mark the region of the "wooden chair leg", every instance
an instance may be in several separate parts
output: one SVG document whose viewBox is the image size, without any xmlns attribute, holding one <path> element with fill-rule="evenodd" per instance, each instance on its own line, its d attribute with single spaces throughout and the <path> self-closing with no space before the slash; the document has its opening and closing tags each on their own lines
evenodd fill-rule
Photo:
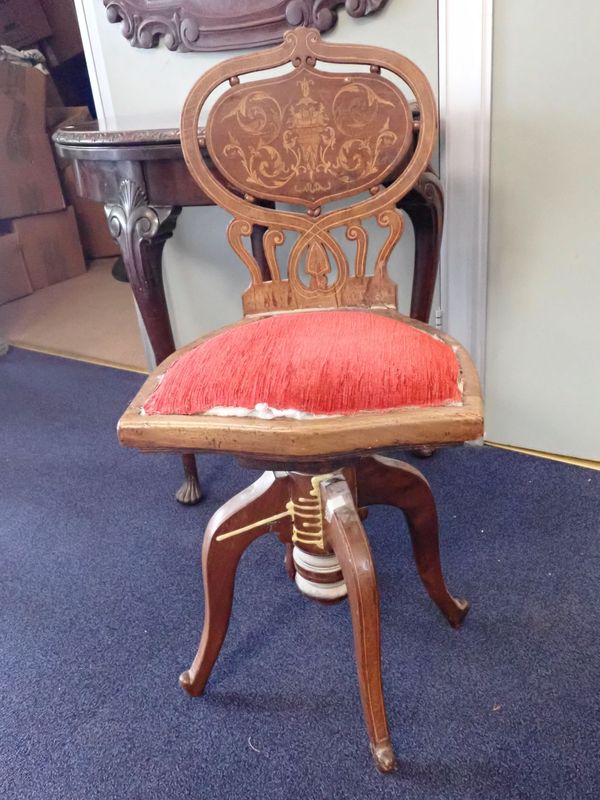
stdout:
<svg viewBox="0 0 600 800">
<path fill-rule="evenodd" d="M 452 626 L 456 628 L 461 625 L 469 609 L 469 603 L 465 600 L 456 599 L 449 593 L 444 580 L 440 560 L 437 513 L 434 499 L 428 483 L 423 475 L 409 464 L 381 456 L 362 458 L 357 467 L 358 500 L 361 505 L 382 504 L 396 506 L 404 512 L 409 528 L 414 556 L 420 577 L 429 595 Z"/>
<path fill-rule="evenodd" d="M 396 768 L 396 759 L 390 739 L 384 702 L 381 671 L 379 598 L 374 566 L 367 538 L 359 517 L 350 488 L 344 478 L 321 484 L 322 501 L 325 513 L 325 538 L 338 559 L 347 588 L 352 618 L 359 686 L 365 720 L 375 764 L 381 772 L 390 772 Z"/>
<path fill-rule="evenodd" d="M 265 472 L 257 481 L 223 505 L 209 521 L 204 538 L 202 560 L 205 603 L 205 615 L 201 641 L 191 667 L 180 676 L 180 684 L 190 694 L 196 696 L 202 693 L 221 648 L 228 628 L 232 608 L 235 577 L 238 562 L 245 549 L 259 536 L 274 531 L 282 532 L 286 527 L 291 527 L 290 518 L 282 514 L 289 499 L 288 478 L 275 476 L 274 472 Z"/>
</svg>

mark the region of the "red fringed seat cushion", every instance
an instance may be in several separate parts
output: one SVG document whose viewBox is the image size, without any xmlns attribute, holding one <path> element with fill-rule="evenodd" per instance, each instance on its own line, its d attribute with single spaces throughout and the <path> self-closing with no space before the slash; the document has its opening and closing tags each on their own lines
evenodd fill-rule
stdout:
<svg viewBox="0 0 600 800">
<path fill-rule="evenodd" d="M 366 311 L 332 310 L 281 314 L 233 327 L 206 340 L 186 352 L 169 367 L 158 387 L 145 403 L 144 410 L 147 414 L 199 414 L 218 407 L 253 409 L 258 403 L 279 410 L 291 409 L 317 415 L 347 415 L 363 411 L 386 410 L 408 406 L 436 406 L 461 401 L 458 361 L 453 349 L 443 341 L 399 320 Z"/>
</svg>

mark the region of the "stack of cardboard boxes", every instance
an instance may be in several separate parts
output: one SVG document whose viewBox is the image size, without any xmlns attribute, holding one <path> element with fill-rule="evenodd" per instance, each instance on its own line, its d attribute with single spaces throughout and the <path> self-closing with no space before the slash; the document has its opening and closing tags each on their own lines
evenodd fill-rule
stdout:
<svg viewBox="0 0 600 800">
<path fill-rule="evenodd" d="M 69 121 L 89 119 L 87 107 L 64 107 L 50 76 L 26 62 L 2 60 L 0 64 L 0 305 L 49 285 L 82 274 L 86 268 L 85 260 L 115 255 L 118 251 L 110 235 L 101 205 L 77 197 L 72 164 L 57 159 L 49 138 L 54 130 Z M 45 15 L 38 0 L 5 0 L 0 6 L 0 43 L 18 47 L 30 45 L 43 37 L 57 58 L 70 54 L 75 45 L 62 29 L 54 36 L 48 20 L 53 14 Z M 66 8 L 52 0 L 43 0 L 45 9 Z"/>
</svg>

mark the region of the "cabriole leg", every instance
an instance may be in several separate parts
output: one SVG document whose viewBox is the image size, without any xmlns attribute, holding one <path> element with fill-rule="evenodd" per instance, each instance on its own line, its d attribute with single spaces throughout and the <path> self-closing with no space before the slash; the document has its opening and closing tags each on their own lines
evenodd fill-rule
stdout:
<svg viewBox="0 0 600 800">
<path fill-rule="evenodd" d="M 143 175 L 139 166 L 131 165 L 131 177 L 123 178 L 120 184 L 119 201 L 105 206 L 106 215 L 111 234 L 120 247 L 126 272 L 150 342 L 156 363 L 161 363 L 175 348 L 164 289 L 162 270 L 162 255 L 165 243 L 172 236 L 181 208 L 177 206 L 154 206 L 148 203 Z M 176 493 L 176 498 L 180 503 L 190 505 L 198 503 L 202 496 L 194 454 L 187 454 L 182 457 L 185 480 Z"/>
<path fill-rule="evenodd" d="M 469 602 L 455 598 L 449 593 L 443 576 L 440 557 L 437 512 L 431 488 L 423 475 L 409 464 L 381 456 L 362 458 L 357 467 L 358 498 L 361 505 L 372 505 L 379 504 L 395 506 L 404 512 L 410 533 L 414 557 L 420 577 L 428 593 L 452 627 L 457 628 L 461 625 L 469 609 Z"/>
<path fill-rule="evenodd" d="M 202 693 L 221 648 L 229 625 L 232 606 L 235 577 L 238 563 L 245 549 L 258 537 L 273 531 L 283 532 L 290 524 L 289 516 L 277 513 L 286 508 L 289 492 L 286 478 L 276 477 L 273 472 L 265 472 L 256 482 L 223 505 L 212 517 L 207 527 L 203 543 L 202 564 L 205 603 L 204 624 L 200 643 L 191 667 L 180 676 L 180 684 L 190 694 L 196 696 Z"/>
<path fill-rule="evenodd" d="M 339 562 L 348 593 L 352 619 L 356 661 L 362 705 L 372 753 L 377 769 L 382 772 L 390 772 L 396 768 L 396 760 L 390 738 L 384 701 L 381 670 L 379 598 L 375 570 L 367 537 L 359 517 L 351 491 L 345 479 L 341 478 L 321 483 L 321 491 L 325 515 L 325 534 L 327 543 L 333 550 Z"/>
</svg>

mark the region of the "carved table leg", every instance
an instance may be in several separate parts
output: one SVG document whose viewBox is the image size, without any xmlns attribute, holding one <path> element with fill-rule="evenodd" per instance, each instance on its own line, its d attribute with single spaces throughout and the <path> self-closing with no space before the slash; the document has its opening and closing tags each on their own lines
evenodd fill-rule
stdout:
<svg viewBox="0 0 600 800">
<path fill-rule="evenodd" d="M 446 618 L 452 627 L 457 628 L 461 625 L 469 609 L 469 603 L 465 600 L 459 600 L 450 595 L 444 580 L 440 560 L 437 513 L 433 496 L 428 483 L 420 472 L 408 464 L 381 456 L 362 458 L 357 467 L 358 503 L 367 505 L 382 504 L 395 506 L 403 511 L 408 523 L 417 570 L 428 594 Z"/>
<path fill-rule="evenodd" d="M 204 538 L 202 560 L 205 603 L 205 620 L 199 648 L 190 669 L 180 675 L 180 684 L 190 695 L 201 695 L 219 653 L 228 628 L 232 606 L 235 576 L 239 559 L 247 547 L 259 536 L 276 530 L 281 534 L 291 535 L 291 521 L 285 506 L 289 499 L 288 477 L 276 477 L 274 472 L 265 472 L 257 481 L 223 505 L 209 521 Z"/>
<path fill-rule="evenodd" d="M 430 318 L 433 298 L 438 272 L 443 229 L 444 209 L 443 189 L 437 175 L 430 171 L 423 174 L 413 189 L 400 204 L 412 221 L 415 239 L 415 255 L 410 314 L 412 318 L 428 323 Z M 411 450 L 419 458 L 427 458 L 434 454 L 435 448 L 422 446 Z"/>
<path fill-rule="evenodd" d="M 350 487 L 343 478 L 321 483 L 321 493 L 325 514 L 325 535 L 327 543 L 333 550 L 338 559 L 347 588 L 352 618 L 359 685 L 365 720 L 375 764 L 381 772 L 390 772 L 396 768 L 396 760 L 390 738 L 384 702 L 381 671 L 379 597 L 374 566 L 366 534 L 359 518 Z"/>
<path fill-rule="evenodd" d="M 106 214 L 111 234 L 120 246 L 129 281 L 149 338 L 157 364 L 173 352 L 175 348 L 167 307 L 162 274 L 162 254 L 165 243 L 172 235 L 181 209 L 177 206 L 162 207 L 148 205 L 141 175 L 135 178 L 125 178 L 121 181 L 119 203 L 106 205 Z M 194 455 L 183 455 L 185 480 L 176 494 L 177 501 L 186 504 L 196 504 L 201 498 L 202 494 L 199 483 Z"/>
<path fill-rule="evenodd" d="M 415 237 L 415 259 L 410 314 L 412 318 L 428 323 L 430 318 L 433 297 L 438 271 L 443 226 L 444 210 L 443 192 L 440 181 L 433 172 L 426 172 L 421 177 L 411 192 L 400 203 L 401 208 L 406 211 L 413 224 Z"/>
</svg>

